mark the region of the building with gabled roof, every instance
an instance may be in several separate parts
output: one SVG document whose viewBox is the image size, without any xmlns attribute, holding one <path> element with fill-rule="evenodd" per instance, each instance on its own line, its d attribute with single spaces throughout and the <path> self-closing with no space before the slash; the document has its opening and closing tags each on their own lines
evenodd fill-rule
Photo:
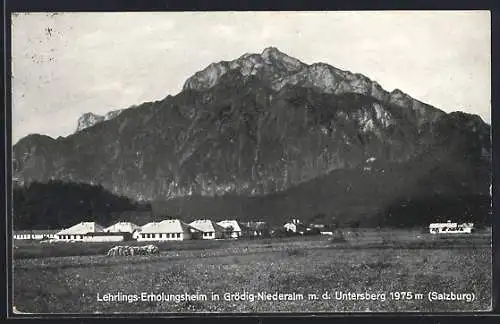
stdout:
<svg viewBox="0 0 500 324">
<path fill-rule="evenodd" d="M 133 233 L 136 231 L 141 229 L 141 227 L 131 222 L 118 222 L 104 229 L 104 232 L 110 232 L 121 233 L 119 232 Z"/>
<path fill-rule="evenodd" d="M 226 229 L 218 224 L 211 220 L 196 220 L 188 224 L 196 230 L 200 232 L 201 232 L 201 238 L 204 239 L 219 239 L 224 238 L 224 234 L 226 231 Z"/>
<path fill-rule="evenodd" d="M 304 234 L 304 233 L 306 230 L 306 225 L 302 223 L 299 219 L 292 219 L 283 225 L 284 229 L 288 232 L 296 233 L 300 234 Z"/>
<path fill-rule="evenodd" d="M 249 235 L 249 231 L 248 228 L 238 222 L 239 221 L 233 220 L 224 220 L 216 223 L 221 226 L 225 229 L 227 237 L 234 238 L 238 238 L 242 237 L 247 236 Z"/>
<path fill-rule="evenodd" d="M 138 241 L 151 241 L 188 240 L 192 238 L 191 231 L 191 227 L 187 224 L 179 220 L 175 219 L 171 219 L 167 220 L 164 220 L 160 222 L 151 222 L 144 225 L 138 233 L 136 237 Z"/>
<path fill-rule="evenodd" d="M 68 241 L 83 241 L 86 234 L 90 233 L 103 232 L 104 228 L 100 225 L 94 222 L 81 222 L 69 228 L 61 230 L 56 234 L 57 240 Z"/>
</svg>

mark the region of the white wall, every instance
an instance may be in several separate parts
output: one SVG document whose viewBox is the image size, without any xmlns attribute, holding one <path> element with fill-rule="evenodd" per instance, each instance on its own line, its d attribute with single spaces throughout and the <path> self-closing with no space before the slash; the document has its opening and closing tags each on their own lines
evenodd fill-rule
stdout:
<svg viewBox="0 0 500 324">
<path fill-rule="evenodd" d="M 60 234 L 59 236 L 58 234 L 56 239 L 60 241 L 83 241 L 85 236 L 86 235 L 80 234 L 69 234 L 65 235 L 61 235 L 63 236 L 62 238 Z"/>
<path fill-rule="evenodd" d="M 200 236 L 200 238 L 205 239 L 218 239 L 223 238 L 224 234 L 225 233 L 218 231 L 214 231 L 216 232 L 202 232 Z"/>
<path fill-rule="evenodd" d="M 230 238 L 237 238 L 241 237 L 242 233 L 241 235 L 241 231 L 232 231 L 230 236 L 232 237 Z"/>
<path fill-rule="evenodd" d="M 138 238 L 137 236 L 137 241 L 179 241 L 191 239 L 191 234 L 189 233 L 183 232 L 185 233 L 139 233 Z"/>
<path fill-rule="evenodd" d="M 124 238 L 123 236 L 119 236 L 116 235 L 112 236 L 84 236 L 84 237 L 83 241 L 88 242 L 119 242 L 124 240 Z"/>
</svg>

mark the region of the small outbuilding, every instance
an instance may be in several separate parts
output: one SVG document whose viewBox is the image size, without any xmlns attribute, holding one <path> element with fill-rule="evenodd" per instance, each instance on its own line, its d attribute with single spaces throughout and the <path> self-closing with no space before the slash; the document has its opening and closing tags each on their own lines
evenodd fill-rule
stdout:
<svg viewBox="0 0 500 324">
<path fill-rule="evenodd" d="M 233 238 L 237 239 L 238 238 L 249 236 L 249 232 L 248 228 L 238 222 L 239 221 L 233 220 L 225 220 L 223 221 L 217 222 L 217 224 L 225 229 L 225 233 L 226 237 Z"/>
<path fill-rule="evenodd" d="M 213 221 L 209 220 L 196 220 L 188 224 L 193 228 L 201 233 L 201 239 L 220 239 L 224 238 L 224 236 L 226 229 Z"/>
<path fill-rule="evenodd" d="M 304 233 L 306 230 L 306 225 L 302 223 L 299 219 L 292 219 L 283 225 L 284 229 L 288 232 L 296 233 L 300 234 L 304 234 Z"/>
</svg>

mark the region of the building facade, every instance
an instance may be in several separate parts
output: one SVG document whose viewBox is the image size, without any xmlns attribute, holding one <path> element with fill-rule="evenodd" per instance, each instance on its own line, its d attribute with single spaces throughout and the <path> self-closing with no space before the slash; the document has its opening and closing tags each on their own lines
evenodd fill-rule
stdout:
<svg viewBox="0 0 500 324">
<path fill-rule="evenodd" d="M 136 236 L 138 241 L 178 241 L 187 240 L 191 239 L 191 229 L 189 225 L 182 222 L 182 221 L 174 219 L 175 220 L 164 220 L 160 222 L 152 222 L 145 225 L 137 232 Z"/>
<path fill-rule="evenodd" d="M 83 240 L 85 242 L 120 242 L 130 240 L 132 236 L 132 234 L 127 232 L 91 232 L 84 235 Z"/>
<path fill-rule="evenodd" d="M 300 234 L 304 234 L 304 233 L 306 230 L 306 226 L 298 219 L 292 219 L 283 225 L 284 229 L 288 232 L 291 232 Z"/>
<path fill-rule="evenodd" d="M 217 222 L 217 224 L 225 229 L 226 233 L 225 232 L 226 237 L 236 239 L 249 236 L 249 229 L 235 220 L 225 220 L 223 221 Z"/>
<path fill-rule="evenodd" d="M 19 230 L 13 232 L 13 238 L 16 240 L 41 240 L 54 239 L 58 236 L 56 234 L 61 230 Z"/>
<path fill-rule="evenodd" d="M 440 234 L 444 233 L 448 234 L 459 233 L 472 233 L 474 227 L 474 223 L 462 223 L 464 224 L 453 223 L 449 221 L 445 223 L 431 223 L 429 226 L 429 232 L 432 234 Z"/>
<path fill-rule="evenodd" d="M 200 239 L 220 239 L 225 238 L 226 229 L 225 228 L 210 220 L 196 220 L 188 224 L 196 230 L 200 232 Z"/>
<path fill-rule="evenodd" d="M 61 241 L 73 242 L 80 241 L 84 242 L 86 234 L 90 233 L 103 232 L 104 228 L 100 225 L 93 222 L 82 222 L 71 227 L 58 232 L 56 235 L 56 240 Z"/>
</svg>

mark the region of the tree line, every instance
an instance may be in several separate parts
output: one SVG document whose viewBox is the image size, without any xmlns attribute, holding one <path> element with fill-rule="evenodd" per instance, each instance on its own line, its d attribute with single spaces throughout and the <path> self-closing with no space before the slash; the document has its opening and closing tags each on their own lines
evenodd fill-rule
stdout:
<svg viewBox="0 0 500 324">
<path fill-rule="evenodd" d="M 147 203 L 138 203 L 127 197 L 116 195 L 106 190 L 100 185 L 93 185 L 82 183 L 73 183 L 54 180 L 47 183 L 35 182 L 13 188 L 13 223 L 14 229 L 55 229 L 68 227 L 83 221 L 94 221 L 103 225 L 112 223 L 120 212 L 134 210 L 144 210 L 150 208 Z"/>
</svg>

